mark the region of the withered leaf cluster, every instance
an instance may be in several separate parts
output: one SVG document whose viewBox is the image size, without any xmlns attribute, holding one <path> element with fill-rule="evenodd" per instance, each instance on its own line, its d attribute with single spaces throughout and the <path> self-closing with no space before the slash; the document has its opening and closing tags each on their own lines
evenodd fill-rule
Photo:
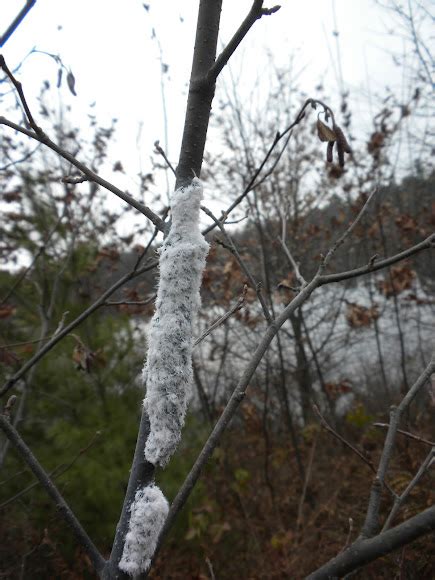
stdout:
<svg viewBox="0 0 435 580">
<path fill-rule="evenodd" d="M 317 123 L 318 138 L 323 142 L 327 142 L 327 152 L 326 159 L 328 163 L 333 163 L 333 152 L 334 146 L 336 143 L 336 148 L 339 166 L 344 167 L 345 162 L 344 153 L 351 154 L 352 152 L 351 148 L 341 128 L 334 123 L 332 129 L 329 127 L 318 118 Z"/>
<path fill-rule="evenodd" d="M 355 303 L 349 302 L 347 306 L 346 318 L 349 325 L 354 328 L 360 328 L 369 326 L 374 320 L 378 319 L 380 314 L 377 304 L 375 303 L 370 307 L 365 307 L 361 305 Z"/>
</svg>

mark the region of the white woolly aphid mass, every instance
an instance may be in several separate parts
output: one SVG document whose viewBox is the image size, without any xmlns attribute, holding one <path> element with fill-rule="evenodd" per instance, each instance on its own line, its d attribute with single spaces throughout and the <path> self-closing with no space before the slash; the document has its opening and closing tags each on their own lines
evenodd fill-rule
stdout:
<svg viewBox="0 0 435 580">
<path fill-rule="evenodd" d="M 150 431 L 145 450 L 145 458 L 153 464 L 165 465 L 175 450 L 179 442 L 191 389 L 193 377 L 192 364 L 193 325 L 200 306 L 200 296 L 199 292 L 209 246 L 201 234 L 199 227 L 199 215 L 203 189 L 200 179 L 194 178 L 191 184 L 175 191 L 171 200 L 172 220 L 170 232 L 160 251 L 160 276 L 157 294 L 156 311 L 150 326 L 148 355 L 143 375 L 147 390 L 144 405 L 150 421 Z"/>
<path fill-rule="evenodd" d="M 167 516 L 169 508 L 167 501 L 159 487 L 155 485 L 150 485 L 142 489 L 140 489 L 136 492 L 135 499 L 129 508 L 131 513 L 128 532 L 125 541 L 122 558 L 119 564 L 120 569 L 132 576 L 148 570 L 156 547 L 159 535 Z"/>
</svg>

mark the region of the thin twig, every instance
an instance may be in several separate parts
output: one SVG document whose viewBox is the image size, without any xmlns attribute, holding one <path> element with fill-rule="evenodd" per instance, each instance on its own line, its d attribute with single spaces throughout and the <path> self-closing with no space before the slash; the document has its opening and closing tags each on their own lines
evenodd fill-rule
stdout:
<svg viewBox="0 0 435 580">
<path fill-rule="evenodd" d="M 154 301 L 157 295 L 155 294 L 149 298 L 149 299 L 141 301 L 125 301 L 121 300 L 119 301 L 105 301 L 103 305 L 106 306 L 119 306 L 123 305 L 130 306 L 144 306 L 148 305 Z"/>
<path fill-rule="evenodd" d="M 105 303 L 106 299 L 127 282 L 143 273 L 155 268 L 159 263 L 155 261 L 135 271 L 133 270 L 122 277 L 106 291 L 90 306 L 60 332 L 51 338 L 47 344 L 43 347 L 32 357 L 8 380 L 0 391 L 0 396 L 2 396 L 10 390 L 26 373 L 33 366 L 61 340 L 82 322 Z"/>
<path fill-rule="evenodd" d="M 14 348 L 18 348 L 31 345 L 36 344 L 50 340 L 58 335 L 61 331 L 64 325 L 65 320 L 63 316 L 63 320 L 61 320 L 56 330 L 52 335 L 46 336 L 42 338 L 25 341 L 15 343 L 11 343 L 3 345 L 0 345 L 0 348 L 10 349 Z M 64 313 L 65 316 L 68 313 Z"/>
<path fill-rule="evenodd" d="M 18 165 L 31 158 L 40 148 L 42 144 L 40 143 L 39 143 L 35 146 L 36 147 L 18 159 L 12 160 L 8 163 L 0 167 L 0 172 L 6 171 L 10 167 Z"/>
<path fill-rule="evenodd" d="M 157 153 L 161 155 L 170 169 L 174 175 L 175 176 L 176 176 L 176 172 L 173 166 L 166 155 L 163 149 L 160 145 L 158 140 L 157 139 L 154 143 L 154 147 L 155 147 Z"/>
<path fill-rule="evenodd" d="M 217 328 L 228 320 L 232 315 L 243 307 L 246 301 L 246 295 L 248 288 L 247 284 L 245 284 L 241 295 L 238 299 L 234 306 L 228 311 L 220 317 L 193 343 L 193 347 L 197 346 L 201 342 L 210 334 Z"/>
<path fill-rule="evenodd" d="M 406 500 L 412 490 L 418 483 L 423 476 L 429 469 L 435 457 L 435 446 L 429 452 L 416 474 L 405 489 L 400 496 L 396 497 L 392 508 L 383 526 L 382 531 L 383 532 L 391 527 L 391 524 L 400 508 Z"/>
<path fill-rule="evenodd" d="M 435 528 L 435 507 L 431 507 L 392 529 L 382 533 L 373 538 L 365 540 L 358 540 L 352 544 L 349 548 L 341 553 L 317 570 L 309 575 L 305 580 L 323 580 L 335 578 L 342 578 L 347 574 L 417 539 L 432 532 Z"/>
<path fill-rule="evenodd" d="M 334 123 L 334 116 L 333 112 L 328 105 L 318 99 L 308 98 L 304 103 L 291 124 L 282 132 L 277 132 L 263 159 L 253 174 L 242 192 L 230 205 L 223 215 L 228 216 L 245 198 L 254 188 L 264 181 L 263 177 L 257 183 L 257 180 L 279 142 L 287 135 L 288 136 L 283 147 L 278 156 L 279 159 L 284 151 L 289 141 L 293 128 L 300 124 L 305 117 L 307 108 L 310 106 L 314 108 L 319 105 L 323 108 L 323 112 L 328 114 Z M 202 232 L 204 236 L 215 228 L 218 224 L 212 224 Z M 272 172 L 267 171 L 266 176 Z M 274 161 L 273 168 L 277 165 Z"/>
<path fill-rule="evenodd" d="M 296 526 L 297 530 L 299 530 L 301 526 L 302 522 L 303 505 L 305 501 L 307 491 L 312 472 L 312 469 L 317 442 L 317 435 L 316 433 L 311 447 L 309 459 L 307 468 L 301 496 L 299 502 L 298 508 L 298 512 Z"/>
<path fill-rule="evenodd" d="M 272 8 L 268 9 L 263 8 L 263 0 L 254 0 L 254 1 L 248 14 L 234 35 L 217 58 L 214 64 L 207 74 L 207 82 L 215 82 L 218 76 L 233 54 L 246 35 L 257 20 L 266 15 L 270 15 L 276 12 L 280 9 L 280 6 L 276 6 Z"/>
<path fill-rule="evenodd" d="M 164 224 L 160 217 L 149 208 L 134 198 L 129 194 L 121 190 L 111 183 L 101 177 L 81 162 L 76 159 L 73 155 L 55 143 L 44 133 L 40 131 L 39 133 L 26 129 L 7 119 L 3 116 L 0 116 L 0 123 L 13 129 L 45 145 L 56 153 L 61 157 L 65 159 L 82 172 L 86 176 L 89 181 L 94 182 L 113 193 L 142 214 L 146 216 L 161 232 L 165 232 Z"/>
<path fill-rule="evenodd" d="M 401 252 L 383 260 L 377 261 L 372 265 L 369 264 L 355 269 L 343 272 L 331 274 L 324 274 L 319 277 L 319 286 L 327 284 L 339 282 L 357 277 L 386 268 L 396 263 L 406 259 L 426 249 L 431 249 L 435 248 L 435 232 L 421 242 Z"/>
<path fill-rule="evenodd" d="M 297 263 L 294 259 L 289 249 L 285 243 L 283 239 L 278 237 L 278 239 L 289 261 L 291 266 L 292 266 L 295 273 L 296 278 L 301 286 L 302 287 L 304 287 L 307 283 L 306 281 L 300 272 L 299 267 Z"/>
<path fill-rule="evenodd" d="M 368 506 L 364 524 L 359 537 L 363 538 L 374 536 L 379 526 L 379 513 L 382 488 L 385 484 L 385 478 L 388 466 L 390 462 L 394 448 L 395 441 L 401 417 L 407 409 L 416 395 L 426 383 L 435 371 L 435 353 L 430 362 L 409 390 L 397 407 L 392 406 L 390 412 L 390 422 L 376 475 L 372 484 Z"/>
<path fill-rule="evenodd" d="M 3 70 L 14 86 L 17 92 L 25 112 L 29 126 L 34 130 L 36 134 L 41 135 L 43 134 L 42 129 L 38 127 L 33 117 L 27 102 L 22 88 L 22 84 L 15 78 L 12 72 L 8 67 L 6 63 L 3 55 L 0 55 L 0 68 Z"/>
<path fill-rule="evenodd" d="M 397 429 L 397 433 L 401 434 L 418 442 L 420 442 L 431 447 L 435 447 L 435 442 L 431 441 L 420 436 L 414 434 L 408 431 L 405 431 L 401 429 Z M 388 429 L 390 424 L 386 423 L 373 423 L 373 426 L 384 429 Z"/>
<path fill-rule="evenodd" d="M 261 291 L 261 286 L 256 282 L 246 264 L 240 255 L 234 243 L 229 235 L 226 231 L 223 224 L 225 220 L 226 215 L 219 221 L 208 208 L 201 206 L 202 211 L 211 218 L 221 231 L 228 245 L 227 249 L 233 254 L 242 270 L 256 293 L 264 314 L 266 320 L 270 325 L 272 318 Z"/>
<path fill-rule="evenodd" d="M 371 193 L 367 199 L 358 213 L 357 217 L 355 218 L 349 226 L 344 232 L 336 241 L 329 250 L 325 256 L 322 261 L 322 268 L 326 268 L 326 267 L 339 247 L 344 244 L 344 243 L 349 236 L 365 214 L 372 199 L 377 192 L 376 187 Z"/>
<path fill-rule="evenodd" d="M 323 428 L 326 430 L 352 451 L 366 463 L 373 472 L 376 473 L 376 469 L 374 465 L 371 460 L 366 457 L 361 451 L 350 443 L 336 431 L 331 427 L 322 415 L 317 405 L 313 404 L 312 406 L 314 411 L 318 417 Z"/>
</svg>

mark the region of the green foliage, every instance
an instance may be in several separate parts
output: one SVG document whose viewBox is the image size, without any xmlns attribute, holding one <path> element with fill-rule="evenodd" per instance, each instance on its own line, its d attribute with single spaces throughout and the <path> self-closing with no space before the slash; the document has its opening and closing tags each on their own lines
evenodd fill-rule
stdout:
<svg viewBox="0 0 435 580">
<path fill-rule="evenodd" d="M 349 411 L 346 415 L 346 422 L 351 425 L 360 429 L 361 429 L 372 423 L 376 418 L 372 415 L 368 414 L 366 410 L 362 404 L 358 404 Z"/>
<path fill-rule="evenodd" d="M 145 349 L 143 342 L 136 343 L 131 318 L 115 309 L 101 308 L 76 329 L 74 333 L 64 338 L 28 373 L 23 415 L 19 428 L 22 436 L 47 471 L 68 469 L 56 477 L 56 482 L 90 535 L 101 545 L 109 549 L 122 504 L 136 439 L 143 393 L 137 378 L 141 370 Z M 61 264 L 55 260 L 46 258 L 43 267 L 36 268 L 14 296 L 15 310 L 1 326 L 3 344 L 14 344 L 31 340 L 38 335 L 39 324 L 38 303 L 41 295 L 33 290 L 44 283 L 51 289 Z M 84 245 L 79 245 L 72 254 L 70 261 L 71 267 L 57 284 L 58 292 L 48 330 L 48 336 L 53 334 L 64 313 L 68 311 L 66 323 L 77 316 L 85 306 L 73 281 L 88 275 L 87 269 L 96 252 Z M 44 527 L 49 526 L 52 516 L 45 492 L 37 486 L 7 507 L 7 514 L 19 522 L 22 514 L 31 509 L 36 532 L 41 534 Z M 2 485 L 2 500 L 6 500 L 34 481 L 27 471 L 22 472 L 23 464 L 11 449 L 6 458 L 5 473 L 9 476 L 20 473 Z M 35 353 L 39 343 L 30 343 L 10 348 L 21 364 Z M 85 346 L 90 362 L 88 372 L 78 367 L 76 356 L 77 338 Z M 17 277 L 3 272 L 1 276 L 3 295 Z M 67 552 L 74 549 L 75 541 L 66 529 L 63 546 Z M 13 365 L 2 364 L 0 371 L 3 382 L 13 371 Z M 24 394 L 18 388 L 18 406 Z"/>
</svg>

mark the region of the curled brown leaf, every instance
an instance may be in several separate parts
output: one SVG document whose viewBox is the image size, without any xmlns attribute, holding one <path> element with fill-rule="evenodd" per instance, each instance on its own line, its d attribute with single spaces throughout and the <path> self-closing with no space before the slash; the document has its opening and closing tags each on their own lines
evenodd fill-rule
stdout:
<svg viewBox="0 0 435 580">
<path fill-rule="evenodd" d="M 323 142 L 333 142 L 337 140 L 337 136 L 334 131 L 325 124 L 319 119 L 317 121 L 317 130 L 319 139 Z"/>
</svg>

